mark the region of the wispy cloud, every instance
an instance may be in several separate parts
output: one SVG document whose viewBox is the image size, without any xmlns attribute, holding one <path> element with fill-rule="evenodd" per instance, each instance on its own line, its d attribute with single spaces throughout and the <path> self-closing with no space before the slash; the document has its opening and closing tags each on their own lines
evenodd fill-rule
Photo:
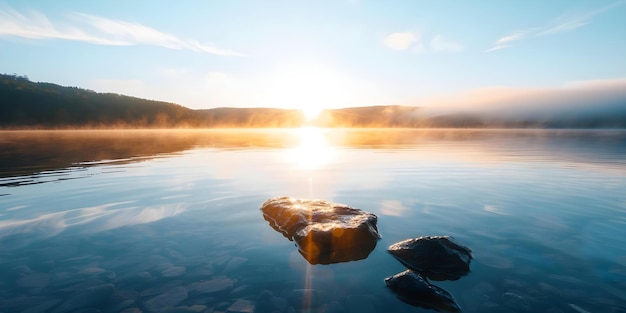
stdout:
<svg viewBox="0 0 626 313">
<path fill-rule="evenodd" d="M 383 43 L 386 46 L 391 49 L 401 51 L 408 51 L 421 53 L 426 52 L 441 52 L 452 53 L 461 51 L 464 49 L 463 45 L 453 40 L 446 38 L 440 34 L 435 35 L 428 41 L 424 41 L 422 35 L 417 32 L 396 32 L 388 35 L 384 38 Z"/>
<path fill-rule="evenodd" d="M 572 31 L 588 24 L 594 17 L 615 7 L 625 4 L 626 0 L 619 0 L 603 7 L 580 14 L 574 15 L 563 15 L 556 18 L 550 23 L 541 27 L 530 28 L 510 34 L 500 38 L 489 48 L 485 50 L 486 53 L 511 47 L 511 42 L 520 40 L 528 37 L 532 37 L 557 34 Z"/>
<path fill-rule="evenodd" d="M 523 39 L 524 38 L 529 34 L 528 30 L 524 31 L 519 31 L 509 35 L 503 37 L 497 40 L 494 45 L 490 48 L 485 51 L 489 52 L 511 47 L 511 42 Z"/>
<path fill-rule="evenodd" d="M 151 45 L 170 49 L 187 50 L 224 56 L 245 56 L 241 53 L 231 50 L 218 48 L 212 45 L 199 42 L 195 40 L 186 40 L 170 34 L 165 33 L 150 27 L 137 23 L 105 18 L 93 15 L 80 13 L 72 13 L 69 20 L 54 23 L 44 15 L 35 11 L 24 14 L 10 8 L 0 8 L 0 36 L 14 36 L 32 39 L 55 39 L 77 41 L 101 45 L 129 46 L 134 45 Z M 71 20 L 79 23 L 70 23 Z"/>
</svg>

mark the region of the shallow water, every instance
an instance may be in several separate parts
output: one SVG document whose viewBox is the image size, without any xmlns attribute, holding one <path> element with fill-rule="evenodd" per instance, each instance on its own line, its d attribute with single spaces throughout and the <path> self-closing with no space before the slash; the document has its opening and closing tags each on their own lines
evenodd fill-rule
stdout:
<svg viewBox="0 0 626 313">
<path fill-rule="evenodd" d="M 464 312 L 626 312 L 626 130 L 338 130 L 302 129 L 292 130 L 102 131 L 0 132 L 0 312 L 140 312 L 168 311 L 175 306 L 181 312 L 252 312 L 256 305 L 256 312 L 434 312 L 403 303 L 385 287 L 384 278 L 405 270 L 386 250 L 390 243 L 426 235 L 450 235 L 474 251 L 470 274 L 456 281 L 433 282 L 454 297 Z M 382 239 L 365 260 L 327 265 L 309 265 L 295 246 L 266 223 L 258 207 L 268 198 L 282 195 L 305 198 L 320 198 L 346 204 L 376 214 Z"/>
</svg>

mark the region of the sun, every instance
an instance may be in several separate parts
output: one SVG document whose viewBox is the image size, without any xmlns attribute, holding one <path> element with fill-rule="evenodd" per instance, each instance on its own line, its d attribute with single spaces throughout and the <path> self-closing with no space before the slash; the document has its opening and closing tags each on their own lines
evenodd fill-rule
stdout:
<svg viewBox="0 0 626 313">
<path fill-rule="evenodd" d="M 278 66 L 275 70 L 266 77 L 266 90 L 269 101 L 276 106 L 287 108 L 296 108 L 301 110 L 309 121 L 316 118 L 322 110 L 332 108 L 344 106 L 349 102 L 352 95 L 349 91 L 352 82 L 347 76 L 336 69 L 319 62 L 293 62 Z"/>
<path fill-rule="evenodd" d="M 317 118 L 323 109 L 323 108 L 312 106 L 314 107 L 310 107 L 302 108 L 301 110 L 303 113 L 307 121 L 311 121 Z"/>
</svg>

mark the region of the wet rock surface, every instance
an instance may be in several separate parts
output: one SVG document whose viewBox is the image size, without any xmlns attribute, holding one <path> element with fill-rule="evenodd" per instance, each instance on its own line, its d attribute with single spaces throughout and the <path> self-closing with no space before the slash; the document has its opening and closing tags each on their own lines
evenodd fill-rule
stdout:
<svg viewBox="0 0 626 313">
<path fill-rule="evenodd" d="M 446 290 L 430 284 L 422 277 L 411 270 L 408 270 L 392 276 L 385 279 L 385 283 L 391 290 L 395 292 L 399 299 L 411 305 L 439 311 L 456 312 L 460 312 L 460 308 L 453 297 Z"/>
<path fill-rule="evenodd" d="M 262 204 L 261 209 L 265 218 L 273 229 L 281 233 L 287 238 L 296 242 L 300 253 L 310 264 L 327 264 L 359 260 L 366 258 L 374 248 L 380 236 L 378 232 L 376 215 L 342 204 L 333 203 L 323 200 L 316 200 L 298 199 L 287 197 L 270 198 Z"/>
<path fill-rule="evenodd" d="M 455 241 L 452 237 L 444 236 L 427 236 L 413 239 L 408 239 L 391 245 L 388 249 L 389 253 L 409 269 L 419 273 L 423 276 L 433 280 L 457 280 L 461 277 L 469 273 L 472 256 L 471 250 Z"/>
<path fill-rule="evenodd" d="M 408 268 L 408 270 L 386 278 L 385 283 L 396 295 L 399 299 L 411 305 L 439 311 L 459 312 L 460 308 L 453 297 L 445 290 L 429 283 L 427 279 L 438 280 L 456 280 L 469 273 L 472 257 L 471 250 L 457 242 L 452 237 L 444 236 L 426 236 L 407 240 L 393 244 L 388 248 L 388 252 L 401 263 Z"/>
</svg>

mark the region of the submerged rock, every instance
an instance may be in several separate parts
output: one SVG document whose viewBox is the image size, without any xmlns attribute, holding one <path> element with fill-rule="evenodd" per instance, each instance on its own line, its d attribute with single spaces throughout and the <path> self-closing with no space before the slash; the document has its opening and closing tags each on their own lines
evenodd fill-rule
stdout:
<svg viewBox="0 0 626 313">
<path fill-rule="evenodd" d="M 380 237 L 377 227 L 377 219 L 376 215 L 345 205 L 319 200 L 296 199 L 288 197 L 270 198 L 262 204 L 261 209 L 265 218 L 273 229 L 281 233 L 290 240 L 295 241 L 302 256 L 311 264 L 327 264 L 352 261 L 366 258 L 376 245 L 377 241 Z"/>
<path fill-rule="evenodd" d="M 446 291 L 436 286 L 430 284 L 418 274 L 410 270 L 407 270 L 385 279 L 385 283 L 397 296 L 401 300 L 411 305 L 434 310 L 439 311 L 456 312 L 460 312 L 460 308 L 453 297 Z"/>
<path fill-rule="evenodd" d="M 412 239 L 408 239 L 391 245 L 388 249 L 389 253 L 408 268 L 416 272 L 425 277 L 435 280 L 456 280 L 469 273 L 472 256 L 470 249 L 454 241 L 452 237 L 444 236 L 428 236 Z"/>
<path fill-rule="evenodd" d="M 90 307 L 96 307 L 108 300 L 115 290 L 114 284 L 103 284 L 99 285 L 93 286 L 77 292 L 68 300 L 59 307 L 52 312 L 54 313 L 68 312 Z"/>
<path fill-rule="evenodd" d="M 173 307 L 177 305 L 187 298 L 188 294 L 185 288 L 180 286 L 174 288 L 149 300 L 144 302 L 144 306 L 148 312 L 158 312 L 164 309 L 164 308 Z"/>
</svg>

